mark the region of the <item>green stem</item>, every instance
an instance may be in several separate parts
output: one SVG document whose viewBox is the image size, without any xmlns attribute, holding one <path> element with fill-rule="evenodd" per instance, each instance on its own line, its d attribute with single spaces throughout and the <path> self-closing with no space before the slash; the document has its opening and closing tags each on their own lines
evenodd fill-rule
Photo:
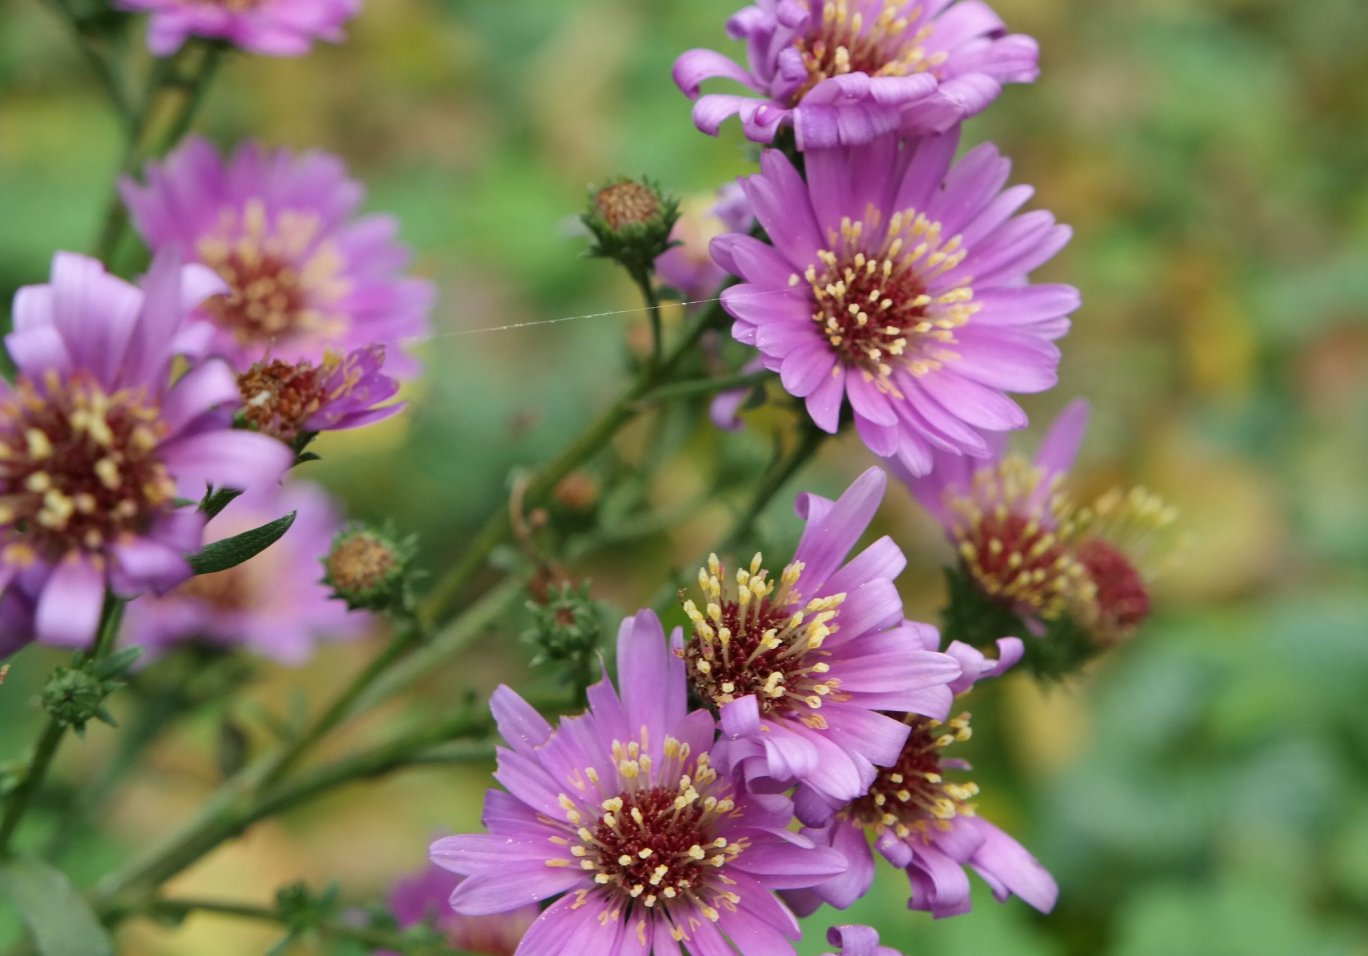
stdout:
<svg viewBox="0 0 1368 956">
<path fill-rule="evenodd" d="M 3 819 L 0 819 L 0 860 L 8 856 L 10 841 L 47 772 L 66 733 L 67 725 L 50 716 L 43 730 L 22 780 L 11 794 L 6 804 Z M 104 603 L 99 630 L 90 654 L 97 662 L 109 653 L 117 636 L 125 602 L 107 592 Z"/>
<path fill-rule="evenodd" d="M 390 950 L 414 956 L 451 956 L 456 952 L 440 943 L 416 943 L 405 934 L 362 926 L 353 926 L 329 920 L 315 924 L 314 929 L 325 938 L 352 941 L 367 947 Z M 175 920 L 180 920 L 194 913 L 205 913 L 289 926 L 285 916 L 276 909 L 246 904 L 198 898 L 160 899 L 149 904 L 148 915 Z"/>
<path fill-rule="evenodd" d="M 639 290 L 649 313 L 652 335 L 652 349 L 650 363 L 650 368 L 658 368 L 662 360 L 663 346 L 663 332 L 660 302 L 654 286 L 650 270 L 645 268 L 639 269 L 628 269 L 629 274 Z"/>
<path fill-rule="evenodd" d="M 598 452 L 640 409 L 640 399 L 668 377 L 690 352 L 704 332 L 714 324 L 720 312 L 715 304 L 712 309 L 702 314 L 661 361 L 645 368 L 627 390 L 556 459 L 544 467 L 529 484 L 524 497 L 524 506 L 533 507 L 543 503 L 563 478 Z M 499 508 L 469 544 L 463 556 L 430 591 L 422 607 L 421 619 L 429 623 L 442 618 L 484 566 L 489 554 L 512 533 L 509 509 Z"/>
<path fill-rule="evenodd" d="M 780 458 L 763 478 L 744 511 L 740 514 L 727 535 L 716 548 L 718 552 L 724 554 L 734 553 L 753 533 L 756 522 L 773 499 L 796 473 L 810 460 L 828 436 L 805 420 L 802 428 L 799 443 L 789 454 Z"/>
<path fill-rule="evenodd" d="M 758 385 L 774 378 L 774 373 L 766 370 L 715 378 L 699 379 L 669 384 L 652 390 L 640 400 L 642 404 L 656 403 L 677 398 L 711 394 Z"/>
<path fill-rule="evenodd" d="M 87 23 L 71 6 L 68 0 L 47 0 L 48 4 L 70 27 L 79 49 L 92 72 L 100 83 L 116 112 L 126 134 L 131 135 L 135 127 L 136 117 L 131 101 L 117 72 L 94 41 Z"/>
</svg>

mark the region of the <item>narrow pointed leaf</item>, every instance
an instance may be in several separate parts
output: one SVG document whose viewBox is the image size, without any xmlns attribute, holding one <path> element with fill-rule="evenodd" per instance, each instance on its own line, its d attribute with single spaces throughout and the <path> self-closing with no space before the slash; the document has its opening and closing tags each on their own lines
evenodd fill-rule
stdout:
<svg viewBox="0 0 1368 956">
<path fill-rule="evenodd" d="M 293 523 L 296 513 L 291 513 L 259 527 L 208 545 L 196 554 L 189 556 L 188 560 L 196 574 L 213 573 L 237 566 L 255 556 L 283 536 Z"/>
</svg>

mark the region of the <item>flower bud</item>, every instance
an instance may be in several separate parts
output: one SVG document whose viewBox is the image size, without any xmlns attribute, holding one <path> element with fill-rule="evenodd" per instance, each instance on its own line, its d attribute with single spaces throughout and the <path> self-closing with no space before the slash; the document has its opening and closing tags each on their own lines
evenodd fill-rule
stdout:
<svg viewBox="0 0 1368 956">
<path fill-rule="evenodd" d="M 401 540 L 391 533 L 363 526 L 354 526 L 343 530 L 334 540 L 331 550 L 324 561 L 325 573 L 323 581 L 333 589 L 335 597 L 346 602 L 349 609 L 389 610 L 405 607 L 409 601 L 410 566 L 415 550 L 412 540 Z"/>
<path fill-rule="evenodd" d="M 590 190 L 588 207 L 582 218 L 596 241 L 590 251 L 592 255 L 613 259 L 634 273 L 648 272 L 656 258 L 672 246 L 671 233 L 679 214 L 677 200 L 664 195 L 656 185 L 648 180 L 634 180 L 622 177 Z"/>
<path fill-rule="evenodd" d="M 603 632 L 603 621 L 597 605 L 590 596 L 588 582 L 577 587 L 568 583 L 550 587 L 544 601 L 531 601 L 526 605 L 533 618 L 533 624 L 523 637 L 538 649 L 533 664 L 549 662 L 578 665 L 592 659 L 600 645 Z"/>
</svg>

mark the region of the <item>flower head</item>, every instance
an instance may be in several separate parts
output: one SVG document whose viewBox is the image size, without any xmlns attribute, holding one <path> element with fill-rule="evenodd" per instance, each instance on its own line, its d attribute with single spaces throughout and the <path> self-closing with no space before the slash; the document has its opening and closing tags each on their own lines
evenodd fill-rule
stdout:
<svg viewBox="0 0 1368 956">
<path fill-rule="evenodd" d="M 815 884 L 842 870 L 845 862 L 834 851 L 814 849 L 806 839 L 787 831 L 792 806 L 784 798 L 755 799 L 711 758 L 717 725 L 706 710 L 687 712 L 684 662 L 669 652 L 660 622 L 647 610 L 623 623 L 618 642 L 619 691 L 605 680 L 589 689 L 590 711 L 552 727 L 513 691 L 501 686 L 491 704 L 508 749 L 500 749 L 496 777 L 508 790 L 488 792 L 483 818 L 489 833 L 445 838 L 431 847 L 435 863 L 467 877 L 451 897 L 452 907 L 468 916 L 503 912 L 556 896 L 521 941 L 518 956 L 588 956 L 632 951 L 722 956 L 734 949 L 790 955 L 799 927 L 772 890 Z"/>
<path fill-rule="evenodd" d="M 1044 211 L 1011 215 L 1032 193 L 1026 186 L 1002 190 L 1010 165 L 990 144 L 977 146 L 951 167 L 958 136 L 950 134 L 903 143 L 889 136 L 856 148 L 807 153 L 805 181 L 779 151 L 762 155 L 762 172 L 743 182 L 753 209 L 773 244 L 735 233 L 712 243 L 717 262 L 744 281 L 723 291 L 723 304 L 734 318 L 733 336 L 755 347 L 789 392 L 803 399 L 815 424 L 834 434 L 847 400 L 862 440 L 878 455 L 897 459 L 913 475 L 930 471 L 933 450 L 984 457 L 990 449 L 982 433 L 1022 428 L 1027 417 L 1006 392 L 1039 392 L 1055 384 L 1059 352 L 1052 342 L 1068 331 L 1067 315 L 1079 304 L 1076 290 L 1064 285 L 1027 285 L 1028 273 L 1055 255 L 1071 234 Z"/>
<path fill-rule="evenodd" d="M 748 70 L 713 50 L 694 49 L 679 56 L 673 78 L 686 95 L 697 101 L 692 114 L 699 130 L 715 135 L 724 120 L 738 114 L 748 139 L 769 143 L 781 127 L 792 126 L 800 150 L 861 144 L 888 132 L 915 134 L 942 131 L 987 107 L 997 96 L 1004 82 L 1032 82 L 1038 74 L 1036 41 L 1026 36 L 1007 34 L 1002 22 L 984 3 L 974 0 L 758 0 L 728 20 L 728 34 L 747 43 Z M 752 94 L 699 94 L 702 81 L 722 77 L 747 87 Z"/>
<path fill-rule="evenodd" d="M 952 699 L 950 683 L 959 676 L 959 667 L 949 656 L 922 648 L 913 629 L 903 624 L 902 603 L 893 582 L 906 560 L 891 539 L 884 537 L 847 562 L 845 557 L 868 526 L 881 499 L 886 479 L 878 468 L 867 470 L 836 503 L 812 494 L 800 497 L 799 510 L 808 523 L 793 560 L 775 578 L 764 568 L 761 556 L 729 575 L 714 555 L 699 575 L 702 605 L 689 598 L 683 607 L 693 623 L 693 637 L 679 649 L 696 693 L 719 711 L 726 742 L 724 753 L 753 786 L 773 790 L 801 781 L 834 801 L 853 799 L 864 791 L 881 767 L 898 759 L 908 728 L 880 711 L 910 711 L 944 718 Z"/>
<path fill-rule="evenodd" d="M 337 42 L 343 40 L 342 25 L 359 12 L 362 0 L 117 0 L 117 6 L 123 10 L 152 13 L 147 45 L 156 56 L 167 56 L 173 53 L 191 36 L 223 39 L 251 52 L 274 56 L 298 56 L 307 53 L 315 39 Z"/>
<path fill-rule="evenodd" d="M 23 598 L 6 598 L 4 617 L 16 623 L 30 607 L 39 640 L 78 647 L 93 639 L 106 587 L 125 597 L 164 591 L 192 575 L 185 556 L 199 549 L 204 517 L 182 500 L 198 500 L 209 486 L 245 488 L 276 483 L 293 458 L 287 449 L 265 437 L 228 429 L 221 415 L 206 414 L 237 402 L 237 389 L 231 372 L 219 362 L 201 364 L 172 381 L 173 340 L 190 307 L 221 286 L 206 269 L 181 267 L 173 258 L 160 256 L 140 289 L 106 273 L 100 262 L 60 252 L 54 260 L 49 284 L 21 288 L 14 301 L 14 331 L 4 340 L 19 373 L 14 386 L 0 382 L 0 591 L 18 590 Z"/>
<path fill-rule="evenodd" d="M 427 333 L 433 288 L 427 281 L 401 276 L 410 255 L 395 239 L 396 223 L 388 216 L 353 217 L 364 193 L 337 157 L 318 152 L 295 155 L 286 150 L 267 151 L 254 142 L 242 145 L 225 161 L 203 138 L 193 137 L 162 162 L 147 166 L 145 187 L 125 178 L 120 190 L 140 233 L 154 250 L 173 245 L 218 273 L 229 289 L 205 303 L 191 337 L 202 350 L 225 357 L 242 373 L 255 363 L 272 361 L 322 364 L 327 350 L 345 354 L 373 345 L 385 346 L 390 372 L 404 377 L 416 371 L 416 363 L 402 349 Z"/>
<path fill-rule="evenodd" d="M 304 360 L 292 364 L 276 359 L 258 362 L 237 377 L 242 401 L 238 414 L 241 424 L 293 445 L 303 436 L 325 430 L 346 430 L 382 420 L 404 409 L 403 401 L 381 406 L 398 391 L 398 382 L 380 371 L 385 359 L 382 346 L 359 348 L 345 356 L 327 349 L 319 364 Z"/>
<path fill-rule="evenodd" d="M 392 890 L 389 901 L 390 909 L 401 929 L 427 922 L 433 923 L 451 947 L 469 953 L 488 954 L 492 956 L 512 956 L 523 936 L 540 913 L 535 905 L 524 906 L 505 913 L 482 916 L 467 916 L 454 912 L 449 905 L 449 898 L 463 879 L 429 862 L 422 871 L 397 883 Z"/>
<path fill-rule="evenodd" d="M 1097 645 L 1105 646 L 1131 635 L 1148 614 L 1151 558 L 1177 514 L 1144 488 L 1109 491 L 1087 506 L 1079 506 L 1062 488 L 1086 430 L 1089 410 L 1086 401 L 1076 399 L 1054 422 L 1032 461 L 1006 451 L 1003 441 L 994 441 L 992 457 L 981 461 L 937 454 L 935 468 L 926 476 L 903 475 L 916 499 L 943 525 L 968 575 L 985 595 L 1011 609 L 1035 632 L 1066 615 L 1089 632 Z"/>
<path fill-rule="evenodd" d="M 959 776 L 971 766 L 943 752 L 971 736 L 968 712 L 944 722 L 913 714 L 903 715 L 910 733 L 896 762 L 880 770 L 877 778 L 860 798 L 833 808 L 816 792 L 801 787 L 795 798 L 801 815 L 809 819 L 826 810 L 828 822 L 801 831 L 818 843 L 843 852 L 850 867 L 838 877 L 814 889 L 789 892 L 786 897 L 798 913 L 810 913 L 824 902 L 843 909 L 865 894 L 872 883 L 875 869 L 868 836 L 882 856 L 907 874 L 913 888 L 908 907 L 928 911 L 939 917 L 966 912 L 970 907 L 969 883 L 963 867 L 972 868 L 989 883 L 999 901 L 1015 894 L 1039 910 L 1049 912 L 1057 897 L 1057 886 L 1047 871 L 1011 837 L 976 814 L 972 801 L 979 787 Z M 968 692 L 978 679 L 997 675 L 1019 660 L 1023 649 L 1019 640 L 1007 637 L 998 642 L 999 658 L 995 662 L 967 645 L 953 642 L 946 651 L 960 662 L 963 674 L 955 683 L 956 692 Z M 935 649 L 940 639 L 934 628 L 915 626 L 924 648 Z"/>
<path fill-rule="evenodd" d="M 162 596 L 145 598 L 130 604 L 125 614 L 124 641 L 159 652 L 194 639 L 226 647 L 242 647 L 288 664 L 301 664 L 310 657 L 319 641 L 357 637 L 364 633 L 371 621 L 366 613 L 349 614 L 341 601 L 332 599 L 330 590 L 320 581 L 324 573 L 320 564 L 342 522 L 336 505 L 322 489 L 307 482 L 293 482 L 280 489 L 273 488 L 247 493 L 233 500 L 205 529 L 213 541 L 253 529 L 292 511 L 297 515 L 288 532 L 278 541 L 248 561 L 228 569 L 195 577 Z"/>
</svg>

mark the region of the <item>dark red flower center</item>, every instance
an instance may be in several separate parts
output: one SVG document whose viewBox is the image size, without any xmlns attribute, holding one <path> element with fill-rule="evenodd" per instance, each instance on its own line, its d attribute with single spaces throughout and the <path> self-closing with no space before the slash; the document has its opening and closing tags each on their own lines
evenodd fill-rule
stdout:
<svg viewBox="0 0 1368 956">
<path fill-rule="evenodd" d="M 40 388 L 22 377 L 0 410 L 0 524 L 11 527 L 9 557 L 16 560 L 37 556 L 53 561 L 76 549 L 95 554 L 123 535 L 145 533 L 156 514 L 174 498 L 175 485 L 155 451 L 167 430 L 142 389 L 106 393 L 91 375 L 79 372 L 64 382 L 51 373 Z"/>
<path fill-rule="evenodd" d="M 1100 633 L 1104 639 L 1113 640 L 1126 636 L 1137 628 L 1150 613 L 1150 597 L 1141 574 L 1121 550 L 1108 542 L 1098 538 L 1088 538 L 1075 547 L 1075 555 L 1096 588 L 1095 603 Z"/>
<path fill-rule="evenodd" d="M 803 603 L 793 590 L 803 567 L 797 562 L 786 567 L 776 588 L 757 554 L 749 567 L 729 578 L 714 554 L 699 575 L 703 609 L 693 600 L 685 600 L 684 609 L 694 624 L 693 638 L 684 645 L 684 658 L 691 683 L 700 696 L 717 707 L 749 695 L 755 696 L 762 716 L 774 716 L 798 711 L 805 722 L 818 728 L 825 723 L 819 712 L 824 699 L 840 699 L 837 680 L 824 676 L 830 671 L 829 653 L 821 649 L 823 641 L 833 630 L 844 593 Z"/>
<path fill-rule="evenodd" d="M 891 829 L 900 838 L 906 838 L 914 833 L 929 836 L 931 828 L 948 829 L 954 816 L 973 814 L 973 806 L 967 802 L 979 793 L 976 784 L 948 782 L 944 778 L 945 769 L 961 769 L 957 761 L 943 762 L 940 751 L 954 742 L 967 740 L 970 736 L 969 716 L 966 712 L 945 723 L 909 714 L 903 719 L 912 729 L 898 761 L 893 766 L 882 768 L 866 794 L 848 805 L 843 814 L 852 821 L 880 833 Z"/>
<path fill-rule="evenodd" d="M 322 408 L 329 398 L 326 370 L 304 361 L 294 364 L 274 360 L 256 364 L 237 378 L 242 401 L 239 417 L 249 427 L 291 444 L 296 440 L 309 419 Z"/>
</svg>

